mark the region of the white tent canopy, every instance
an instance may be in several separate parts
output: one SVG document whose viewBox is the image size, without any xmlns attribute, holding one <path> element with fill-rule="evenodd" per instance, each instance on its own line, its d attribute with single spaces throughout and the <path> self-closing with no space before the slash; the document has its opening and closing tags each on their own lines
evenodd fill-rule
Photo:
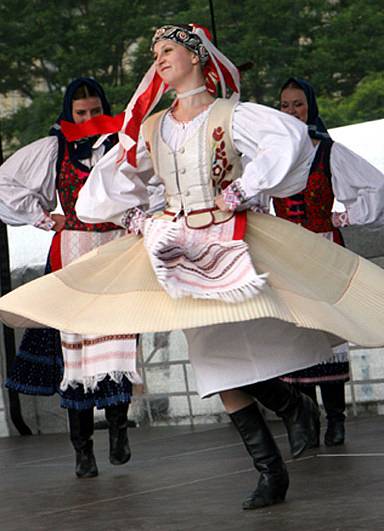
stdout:
<svg viewBox="0 0 384 531">
<path fill-rule="evenodd" d="M 384 172 L 384 119 L 371 121 L 330 129 L 329 133 L 334 140 L 344 145 L 364 158 L 383 172 Z"/>
</svg>

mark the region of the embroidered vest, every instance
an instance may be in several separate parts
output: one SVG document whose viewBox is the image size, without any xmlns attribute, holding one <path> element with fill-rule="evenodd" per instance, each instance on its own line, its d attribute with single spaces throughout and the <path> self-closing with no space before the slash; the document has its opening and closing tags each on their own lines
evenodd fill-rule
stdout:
<svg viewBox="0 0 384 531">
<path fill-rule="evenodd" d="M 342 239 L 340 231 L 332 226 L 332 211 L 334 200 L 334 195 L 332 187 L 331 174 L 329 163 L 330 159 L 330 152 L 333 141 L 323 141 L 319 144 L 316 155 L 311 167 L 306 188 L 301 193 L 295 194 L 287 198 L 273 198 L 273 203 L 275 210 L 277 216 L 301 225 L 311 231 L 317 233 L 333 232 L 335 242 L 342 243 Z"/>
<path fill-rule="evenodd" d="M 65 226 L 65 230 L 104 232 L 122 228 L 110 223 L 98 223 L 94 224 L 81 222 L 76 215 L 75 209 L 75 205 L 80 191 L 89 176 L 90 170 L 82 165 L 78 167 L 70 160 L 68 150 L 66 147 L 57 178 L 57 188 L 60 201 L 63 211 L 66 217 Z"/>
<path fill-rule="evenodd" d="M 194 133 L 184 143 L 178 150 L 172 151 L 161 137 L 161 131 L 162 121 L 167 111 L 163 111 L 152 116 L 146 121 L 143 127 L 143 133 L 147 148 L 151 155 L 154 167 L 155 173 L 163 179 L 166 190 L 168 210 L 177 213 L 182 212 L 187 218 L 187 224 L 192 227 L 199 227 L 208 225 L 213 222 L 219 222 L 232 216 L 232 213 L 223 213 L 215 209 L 214 198 L 231 182 L 240 176 L 242 171 L 240 157 L 233 144 L 232 137 L 232 118 L 235 104 L 229 100 L 217 99 L 212 106 L 206 118 Z"/>
</svg>

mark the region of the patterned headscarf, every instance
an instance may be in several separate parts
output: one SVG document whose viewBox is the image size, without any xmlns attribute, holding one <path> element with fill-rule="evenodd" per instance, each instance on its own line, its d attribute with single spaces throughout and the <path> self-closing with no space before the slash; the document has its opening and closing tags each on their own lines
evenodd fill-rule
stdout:
<svg viewBox="0 0 384 531">
<path fill-rule="evenodd" d="M 75 79 L 69 83 L 64 94 L 62 110 L 49 132 L 49 136 L 57 136 L 60 141 L 65 141 L 62 129 L 62 125 L 63 121 L 73 123 L 72 107 L 74 95 L 79 88 L 83 86 L 87 87 L 93 94 L 100 99 L 104 115 L 111 116 L 111 108 L 104 91 L 102 87 L 95 79 L 86 77 L 81 77 Z M 76 139 L 76 141 L 68 142 L 68 148 L 71 161 L 75 163 L 84 159 L 90 158 L 92 153 L 92 145 L 95 143 L 97 136 L 85 134 L 84 136 Z M 107 151 L 116 142 L 116 138 L 110 138 L 104 142 Z"/>
<path fill-rule="evenodd" d="M 155 44 L 161 40 L 170 40 L 185 47 L 190 51 L 198 55 L 200 62 L 203 66 L 207 63 L 209 56 L 207 49 L 203 44 L 200 37 L 195 33 L 193 33 L 193 26 L 189 25 L 166 25 L 168 26 L 163 26 L 156 31 L 152 40 L 151 50 L 153 50 Z"/>
<path fill-rule="evenodd" d="M 314 89 L 311 84 L 306 81 L 299 78 L 290 77 L 283 85 L 280 92 L 280 98 L 282 92 L 291 84 L 295 85 L 304 92 L 307 101 L 308 109 L 308 116 L 307 123 L 309 136 L 312 138 L 321 140 L 331 138 L 324 123 L 320 117 Z"/>
</svg>

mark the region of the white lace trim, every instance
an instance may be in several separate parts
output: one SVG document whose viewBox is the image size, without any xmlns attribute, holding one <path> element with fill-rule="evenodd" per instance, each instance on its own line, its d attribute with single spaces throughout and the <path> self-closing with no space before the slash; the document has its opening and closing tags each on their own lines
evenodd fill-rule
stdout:
<svg viewBox="0 0 384 531">
<path fill-rule="evenodd" d="M 103 373 L 93 376 L 85 377 L 81 380 L 77 380 L 65 378 L 64 377 L 59 387 L 62 391 L 66 391 L 70 387 L 75 389 L 82 384 L 85 392 L 92 392 L 96 390 L 98 386 L 98 383 L 105 379 L 108 375 L 114 383 L 120 384 L 124 376 L 127 377 L 130 382 L 134 384 L 142 384 L 143 381 L 139 373 L 135 371 L 112 371 L 110 372 Z"/>
</svg>

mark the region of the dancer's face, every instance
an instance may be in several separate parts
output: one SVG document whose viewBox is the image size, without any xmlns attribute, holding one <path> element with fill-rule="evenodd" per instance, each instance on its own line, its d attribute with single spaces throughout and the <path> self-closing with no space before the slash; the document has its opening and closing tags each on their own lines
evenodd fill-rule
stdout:
<svg viewBox="0 0 384 531">
<path fill-rule="evenodd" d="M 103 112 L 102 104 L 100 98 L 96 97 L 90 97 L 82 99 L 73 100 L 72 105 L 72 113 L 73 119 L 75 123 L 82 123 L 94 117 L 102 114 Z"/>
<path fill-rule="evenodd" d="M 296 117 L 305 123 L 307 123 L 308 117 L 308 105 L 307 100 L 305 94 L 302 90 L 297 88 L 289 87 L 282 91 L 281 95 L 280 104 L 280 109 L 281 111 Z"/>
<path fill-rule="evenodd" d="M 154 47 L 154 59 L 157 72 L 163 80 L 167 84 L 174 88 L 179 84 L 186 82 L 189 76 L 191 76 L 199 62 L 198 56 L 181 45 L 169 40 L 159 40 Z"/>
</svg>

